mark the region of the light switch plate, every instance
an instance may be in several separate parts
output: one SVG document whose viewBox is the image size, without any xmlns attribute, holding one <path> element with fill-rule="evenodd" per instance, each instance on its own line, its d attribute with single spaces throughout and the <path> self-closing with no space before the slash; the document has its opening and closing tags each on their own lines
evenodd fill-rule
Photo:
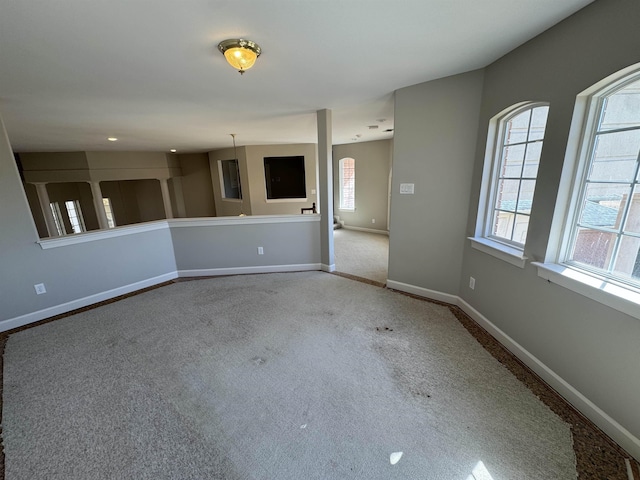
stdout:
<svg viewBox="0 0 640 480">
<path fill-rule="evenodd" d="M 401 183 L 400 186 L 400 194 L 414 194 L 414 184 L 412 183 Z"/>
</svg>

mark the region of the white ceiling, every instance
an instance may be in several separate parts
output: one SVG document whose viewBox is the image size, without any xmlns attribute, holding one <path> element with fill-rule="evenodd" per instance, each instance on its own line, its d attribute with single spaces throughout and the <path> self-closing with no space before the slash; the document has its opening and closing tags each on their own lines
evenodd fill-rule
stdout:
<svg viewBox="0 0 640 480">
<path fill-rule="evenodd" d="M 386 129 L 393 128 L 393 91 L 395 89 L 483 67 L 591 2 L 587 0 L 203 0 L 0 0 L 0 108 L 14 151 L 131 150 L 194 152 L 231 146 L 230 133 L 236 133 L 238 144 L 309 143 L 317 142 L 315 111 L 326 108 L 333 110 L 334 144 L 390 138 Z M 255 66 L 241 77 L 216 49 L 221 39 L 244 37 L 259 43 L 263 52 Z M 107 142 L 108 135 L 119 137 L 119 142 Z M 377 131 L 367 126 L 379 124 Z"/>
</svg>

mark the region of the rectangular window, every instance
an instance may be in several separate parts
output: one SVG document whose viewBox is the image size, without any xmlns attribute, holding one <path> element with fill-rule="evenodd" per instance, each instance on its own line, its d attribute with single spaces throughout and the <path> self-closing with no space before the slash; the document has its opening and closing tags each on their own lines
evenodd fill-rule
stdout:
<svg viewBox="0 0 640 480">
<path fill-rule="evenodd" d="M 352 158 L 344 158 L 339 161 L 339 168 L 340 208 L 342 210 L 355 210 L 355 160 Z"/>
<path fill-rule="evenodd" d="M 72 227 L 73 233 L 82 233 L 86 230 L 79 202 L 76 199 L 71 201 L 66 201 L 65 205 L 70 223 Z"/>
<path fill-rule="evenodd" d="M 59 236 L 66 235 L 66 229 L 63 221 L 62 216 L 58 202 L 51 202 L 50 207 L 57 231 Z"/>
<path fill-rule="evenodd" d="M 291 156 L 287 157 L 264 157 L 265 182 L 267 195 L 267 199 L 301 199 L 306 198 L 306 180 L 305 173 L 304 156 Z"/>
<path fill-rule="evenodd" d="M 110 228 L 115 228 L 116 225 L 115 218 L 112 208 L 110 198 L 103 198 L 103 205 L 107 220 L 109 229 Z"/>
<path fill-rule="evenodd" d="M 241 199 L 242 195 L 239 168 L 239 164 L 237 159 L 230 160 L 219 160 L 219 172 L 221 181 L 222 197 L 225 199 Z"/>
</svg>

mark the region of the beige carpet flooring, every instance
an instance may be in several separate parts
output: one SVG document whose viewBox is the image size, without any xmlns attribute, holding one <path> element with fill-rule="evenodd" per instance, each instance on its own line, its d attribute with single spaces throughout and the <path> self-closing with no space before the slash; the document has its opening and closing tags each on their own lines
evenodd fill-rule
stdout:
<svg viewBox="0 0 640 480">
<path fill-rule="evenodd" d="M 334 230 L 334 250 L 336 271 L 371 280 L 383 284 L 387 282 L 389 241 L 388 235 L 344 229 Z"/>
<path fill-rule="evenodd" d="M 224 277 L 172 284 L 10 335 L 4 353 L 3 436 L 7 479 L 250 479 L 365 479 L 504 480 L 575 479 L 577 475 L 570 426 L 554 413 L 478 343 L 457 320 L 448 307 L 418 300 L 399 293 L 319 272 Z"/>
</svg>

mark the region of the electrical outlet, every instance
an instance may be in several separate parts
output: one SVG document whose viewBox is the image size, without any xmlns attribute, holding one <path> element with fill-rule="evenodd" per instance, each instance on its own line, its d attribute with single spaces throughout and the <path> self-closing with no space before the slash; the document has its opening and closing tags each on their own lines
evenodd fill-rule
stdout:
<svg viewBox="0 0 640 480">
<path fill-rule="evenodd" d="M 371 221 L 372 224 L 375 224 L 376 222 L 375 218 L 372 218 Z"/>
<path fill-rule="evenodd" d="M 473 290 L 475 289 L 475 279 L 474 277 L 470 277 L 469 280 L 469 288 Z"/>
<path fill-rule="evenodd" d="M 263 255 L 264 253 L 263 247 L 258 247 L 257 249 L 258 255 Z"/>
<path fill-rule="evenodd" d="M 42 283 L 34 285 L 34 288 L 36 292 L 38 295 L 46 293 L 46 289 L 44 284 Z"/>
</svg>

